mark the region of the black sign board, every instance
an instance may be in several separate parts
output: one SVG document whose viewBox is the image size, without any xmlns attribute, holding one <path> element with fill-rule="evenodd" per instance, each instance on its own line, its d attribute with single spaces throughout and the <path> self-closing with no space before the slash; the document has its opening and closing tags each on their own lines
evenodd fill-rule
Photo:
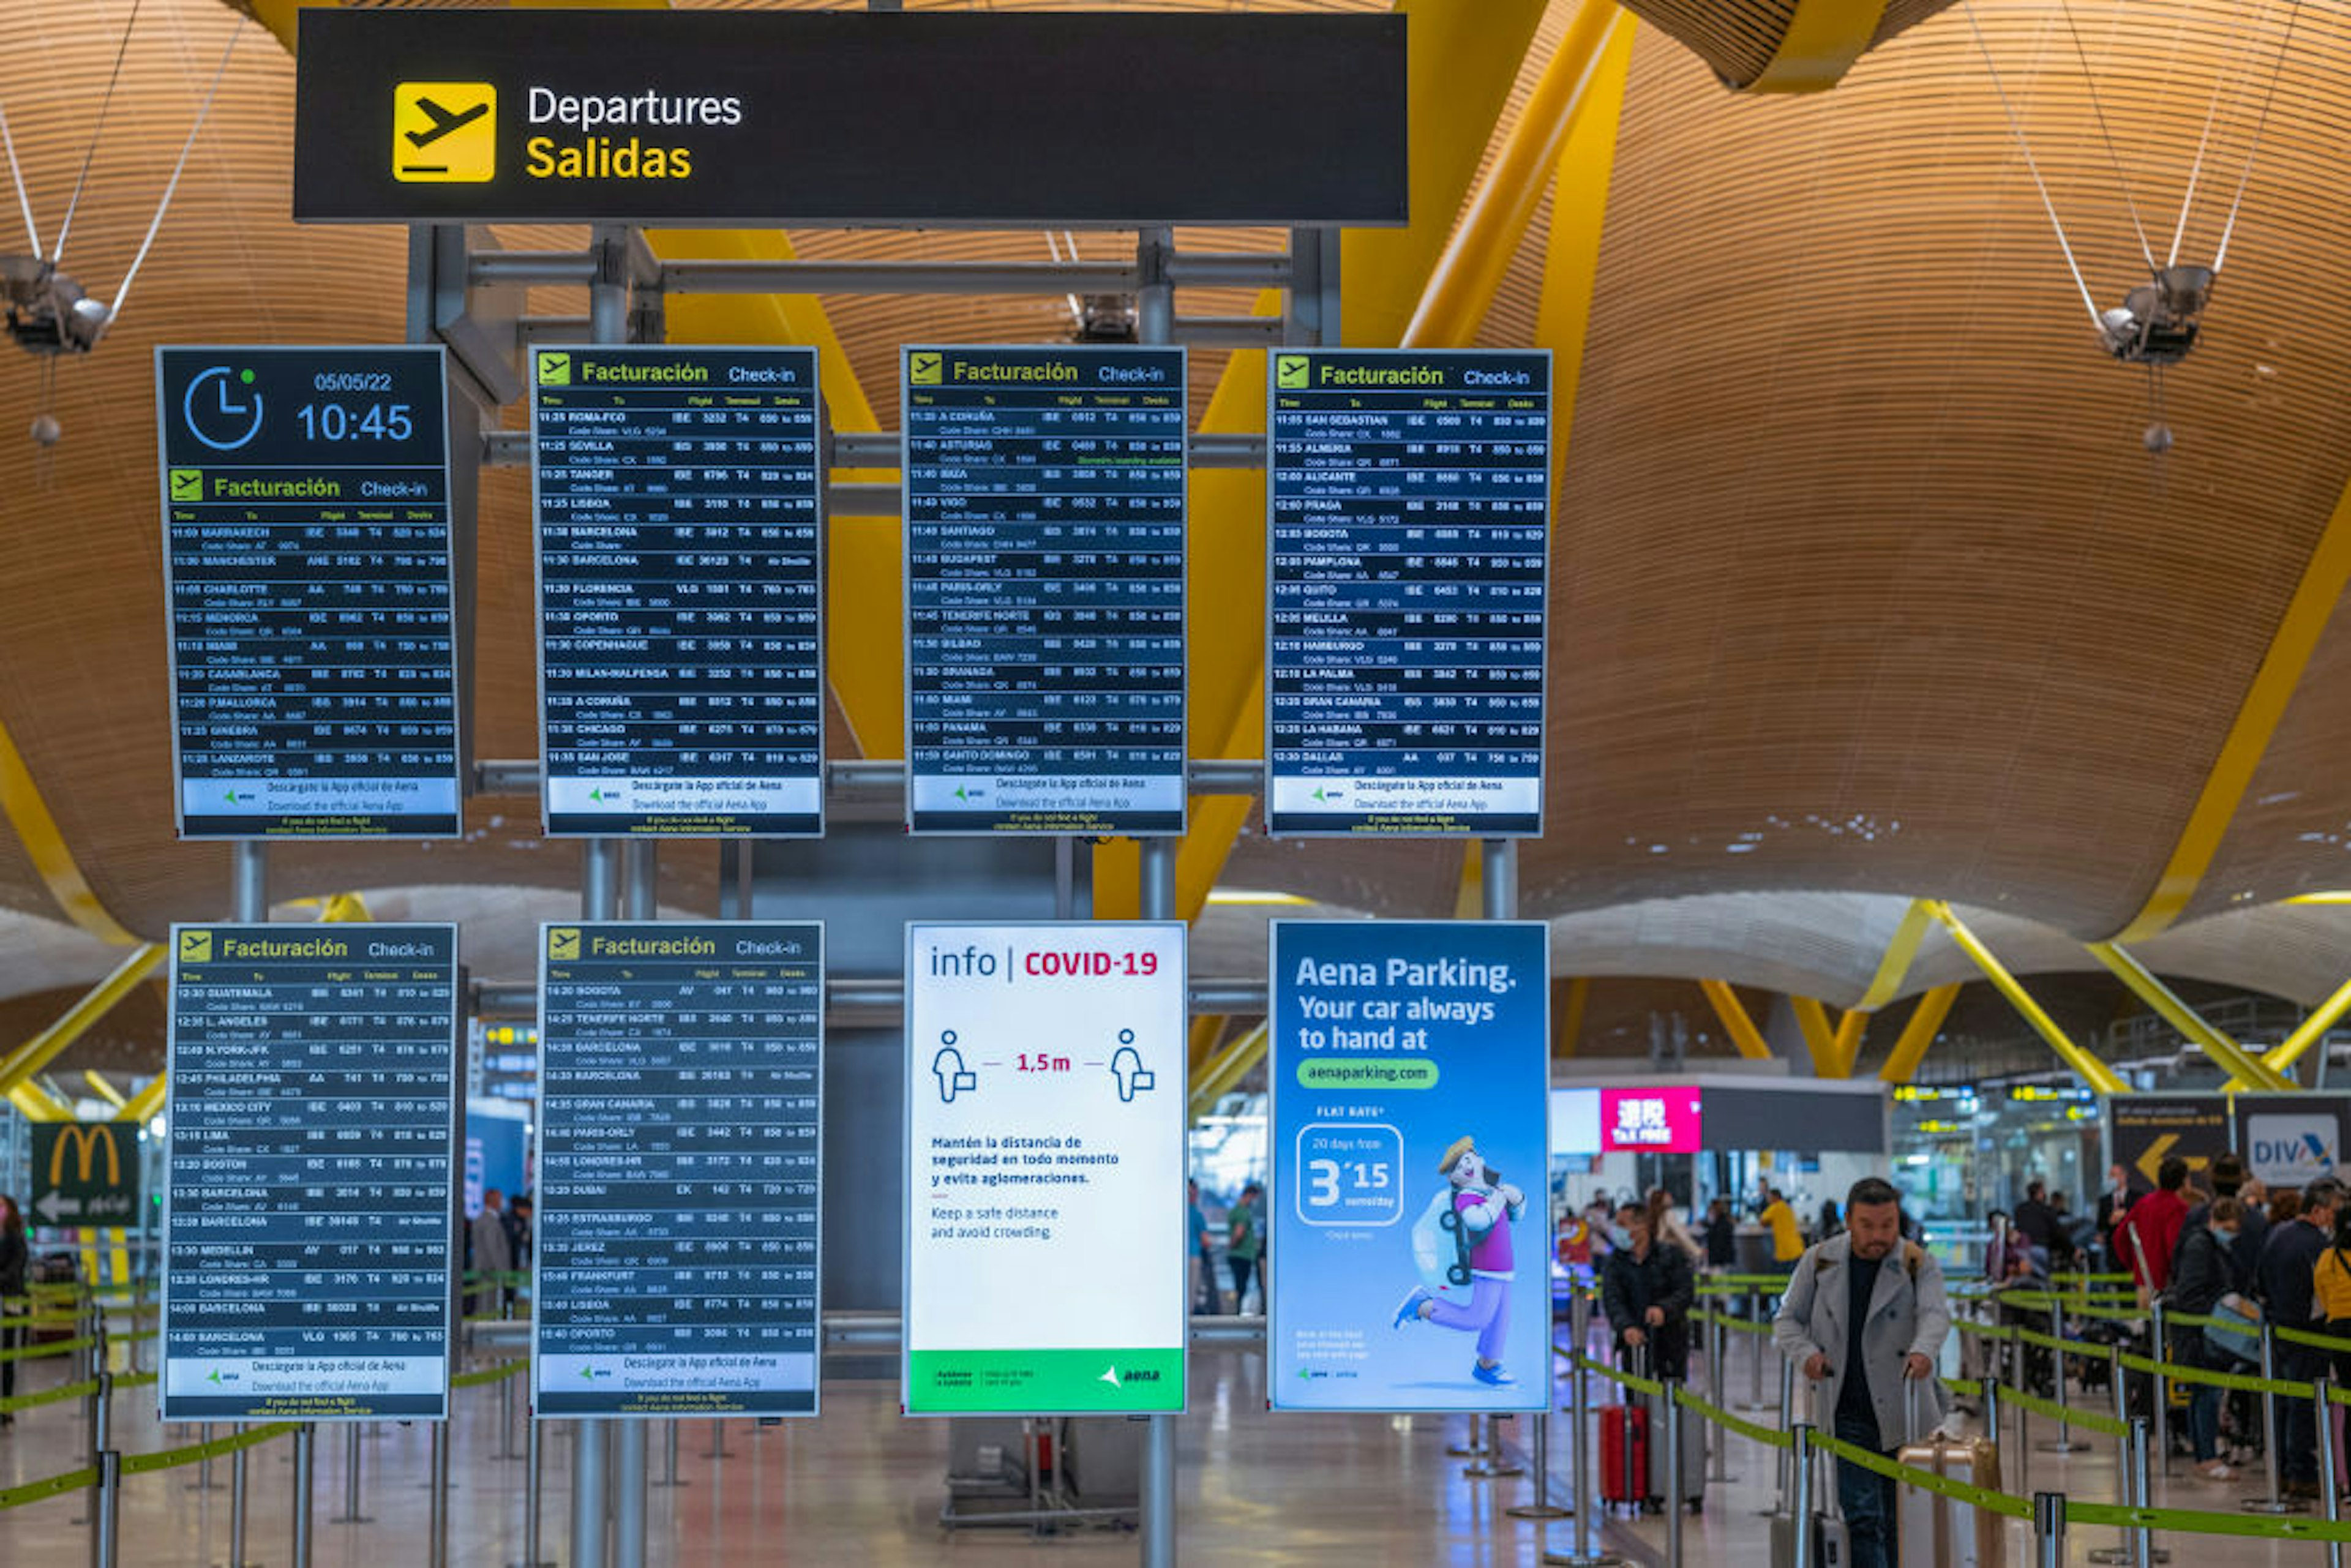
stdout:
<svg viewBox="0 0 2351 1568">
<path fill-rule="evenodd" d="M 823 726 L 820 400 L 814 349 L 538 348 L 532 376 L 544 807 L 550 834 L 810 835 L 821 831 Z"/>
<path fill-rule="evenodd" d="M 812 924 L 590 924 L 542 927 L 538 1202 L 535 1213 L 534 1408 L 549 1416 L 814 1415 L 819 1406 L 822 926 Z"/>
<path fill-rule="evenodd" d="M 2191 1176 L 2207 1170 L 2214 1159 L 2231 1149 L 2235 1135 L 2229 1097 L 2213 1093 L 2184 1095 L 2114 1095 L 2106 1099 L 2110 1162 L 2125 1166 L 2134 1190 L 2144 1192 L 2155 1188 L 2162 1162 L 2174 1156 L 2184 1160 Z"/>
<path fill-rule="evenodd" d="M 1533 835 L 1541 828 L 1552 361 L 1548 351 L 1280 350 L 1270 355 L 1268 750 L 1267 830 L 1275 834 Z"/>
<path fill-rule="evenodd" d="M 1133 225 L 1145 223 L 1401 225 L 1407 215 L 1404 16 L 686 13 L 320 10 L 299 18 L 293 210 L 298 220 L 385 222 L 578 221 Z"/>
<path fill-rule="evenodd" d="M 172 934 L 161 1410 L 164 1421 L 441 1417 L 446 1411 L 454 1306 L 460 1058 L 455 926 L 444 925 L 177 925 Z"/>
<path fill-rule="evenodd" d="M 914 831 L 1182 833 L 1185 822 L 1185 667 L 1186 355 L 1180 348 L 906 348 L 904 351 L 904 547 L 908 625 L 908 823 Z"/>
<path fill-rule="evenodd" d="M 296 349 L 159 348 L 157 385 L 173 710 L 176 811 L 188 838 L 451 836 L 459 832 L 461 754 L 443 350 L 437 348 Z"/>
<path fill-rule="evenodd" d="M 41 1226 L 124 1228 L 139 1226 L 141 1176 L 139 1124 L 120 1122 L 32 1123 L 30 1199 L 25 1211 Z"/>
</svg>

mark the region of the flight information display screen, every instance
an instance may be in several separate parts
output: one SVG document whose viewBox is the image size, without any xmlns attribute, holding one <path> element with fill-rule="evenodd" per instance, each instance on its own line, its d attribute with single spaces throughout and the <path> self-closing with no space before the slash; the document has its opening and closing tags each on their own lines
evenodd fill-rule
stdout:
<svg viewBox="0 0 2351 1568">
<path fill-rule="evenodd" d="M 815 349 L 575 347 L 535 350 L 532 385 L 545 821 L 549 834 L 812 835 L 821 831 L 824 685 L 822 656 L 822 408 Z"/>
<path fill-rule="evenodd" d="M 1546 608 L 1550 500 L 1551 356 L 1547 351 L 1280 350 L 1269 356 L 1269 597 L 1267 831 L 1277 834 L 1533 835 L 1541 831 Z"/>
<path fill-rule="evenodd" d="M 818 1412 L 823 933 L 817 924 L 587 923 L 543 926 L 533 1377 L 537 1411 L 556 1416 L 783 1416 Z"/>
<path fill-rule="evenodd" d="M 349 348 L 175 347 L 156 350 L 164 563 L 170 634 L 176 817 L 183 838 L 453 836 L 459 832 L 462 769 L 444 358 L 439 347 Z"/>
<path fill-rule="evenodd" d="M 1185 532 L 1186 497 L 1186 353 L 1181 348 L 945 347 L 904 350 L 904 466 L 908 666 L 908 826 L 917 832 L 1181 833 L 1186 811 Z"/>
<path fill-rule="evenodd" d="M 355 924 L 176 925 L 172 932 L 161 1403 L 164 1421 L 441 1417 L 446 1414 L 454 1309 L 461 1067 L 455 926 Z"/>
</svg>

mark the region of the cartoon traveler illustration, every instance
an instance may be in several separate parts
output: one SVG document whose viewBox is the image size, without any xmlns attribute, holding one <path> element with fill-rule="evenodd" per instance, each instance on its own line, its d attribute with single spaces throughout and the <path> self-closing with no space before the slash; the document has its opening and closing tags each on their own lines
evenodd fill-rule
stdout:
<svg viewBox="0 0 2351 1568">
<path fill-rule="evenodd" d="M 1517 1381 L 1499 1364 L 1510 1322 L 1509 1297 L 1514 1269 L 1510 1225 L 1521 1216 L 1526 1201 L 1523 1191 L 1509 1184 L 1479 1155 L 1472 1137 L 1463 1136 L 1447 1148 L 1437 1168 L 1449 1186 L 1436 1196 L 1414 1230 L 1414 1249 L 1424 1278 L 1396 1310 L 1395 1327 L 1420 1321 L 1478 1336 L 1472 1378 L 1489 1386 L 1510 1386 Z"/>
</svg>

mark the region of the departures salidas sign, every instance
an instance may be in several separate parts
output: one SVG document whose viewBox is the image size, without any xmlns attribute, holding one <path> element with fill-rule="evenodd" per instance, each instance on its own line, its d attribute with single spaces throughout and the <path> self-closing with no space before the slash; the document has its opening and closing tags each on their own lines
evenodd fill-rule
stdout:
<svg viewBox="0 0 2351 1568">
<path fill-rule="evenodd" d="M 791 221 L 813 223 L 1211 222 L 1399 224 L 1406 218 L 1403 18 L 1387 16 L 979 16 L 570 11 L 557 24 L 529 11 L 308 10 L 299 18 L 294 214 L 300 221 Z"/>
</svg>

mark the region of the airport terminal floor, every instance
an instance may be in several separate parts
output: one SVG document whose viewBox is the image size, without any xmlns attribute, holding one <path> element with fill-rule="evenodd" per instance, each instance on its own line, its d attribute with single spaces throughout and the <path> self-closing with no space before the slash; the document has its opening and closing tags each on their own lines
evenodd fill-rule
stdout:
<svg viewBox="0 0 2351 1568">
<path fill-rule="evenodd" d="M 1180 1421 L 1180 1535 L 1190 1561 L 1238 1568 L 1365 1564 L 1504 1568 L 1576 1550 L 1573 1519 L 1533 1523 L 1505 1511 L 1534 1500 L 1525 1419 L 1502 1424 L 1502 1478 L 1475 1479 L 1458 1448 L 1477 1439 L 1462 1416 L 1270 1416 L 1265 1409 L 1264 1357 L 1251 1350 L 1216 1346 L 1194 1354 L 1188 1414 Z M 893 1379 L 832 1379 L 820 1420 L 761 1427 L 746 1421 L 679 1423 L 675 1487 L 665 1486 L 664 1426 L 653 1425 L 647 1563 L 707 1568 L 749 1561 L 901 1566 L 961 1562 L 1014 1568 L 1109 1568 L 1135 1561 L 1132 1528 L 1067 1523 L 1047 1535 L 1021 1524 L 943 1529 L 950 1424 L 902 1419 Z M 320 1428 L 312 1562 L 323 1568 L 371 1568 L 428 1558 L 432 1466 L 426 1426 L 381 1423 L 359 1427 L 360 1524 L 344 1522 L 351 1442 L 344 1428 Z M 520 1419 L 495 1381 L 461 1391 L 455 1407 L 448 1562 L 489 1564 L 520 1562 L 526 1499 Z M 208 1568 L 224 1561 L 229 1540 L 228 1461 L 128 1481 L 121 1514 L 123 1561 L 168 1568 Z M 1702 1513 L 1684 1516 L 1681 1562 L 1700 1568 L 1762 1568 L 1772 1562 L 1768 1515 L 1779 1508 L 1777 1451 L 1736 1435 L 1709 1464 Z M 2022 1473 L 2004 1422 L 2003 1483 L 2096 1501 L 2118 1497 L 2116 1444 L 2076 1430 L 2077 1453 L 2049 1453 L 2053 1427 L 2036 1423 Z M 76 1493 L 0 1515 L 0 1547 L 10 1563 L 78 1561 L 90 1532 Z M 282 1439 L 252 1449 L 248 1561 L 263 1565 L 287 1562 L 291 1445 Z M 2325 1561 L 2322 1543 L 2158 1533 L 2153 1547 L 2197 1568 L 2295 1568 Z M 78 1439 L 75 1402 L 33 1411 L 0 1437 L 0 1493 L 53 1468 Z M 2258 1464 L 2229 1482 L 2202 1480 L 2181 1459 L 2152 1483 L 2157 1509 L 2233 1511 L 2263 1490 Z M 571 1422 L 545 1425 L 542 1559 L 565 1561 Z M 1670 1562 L 1663 1520 L 1603 1507 L 1599 1552 L 1644 1567 Z M 2115 1528 L 2072 1530 L 2058 1558 L 2038 1557 L 2030 1525 L 2007 1519 L 2001 1533 L 2009 1563 L 2089 1563 L 2123 1538 Z M 196 1429 L 159 1427 L 147 1393 L 120 1397 L 115 1440 L 129 1454 L 197 1441 Z M 1734 1336 L 1722 1389 L 1694 1363 L 1692 1385 L 1736 1410 L 1751 1386 L 1750 1337 Z M 1565 1376 L 1550 1432 L 1552 1500 L 1574 1497 Z M 1953 1430 L 1980 1434 L 1980 1409 Z M 2095 1411 L 2097 1396 L 2076 1390 L 2082 1408 Z M 1906 1551 L 1904 1564 L 1936 1562 Z"/>
</svg>

